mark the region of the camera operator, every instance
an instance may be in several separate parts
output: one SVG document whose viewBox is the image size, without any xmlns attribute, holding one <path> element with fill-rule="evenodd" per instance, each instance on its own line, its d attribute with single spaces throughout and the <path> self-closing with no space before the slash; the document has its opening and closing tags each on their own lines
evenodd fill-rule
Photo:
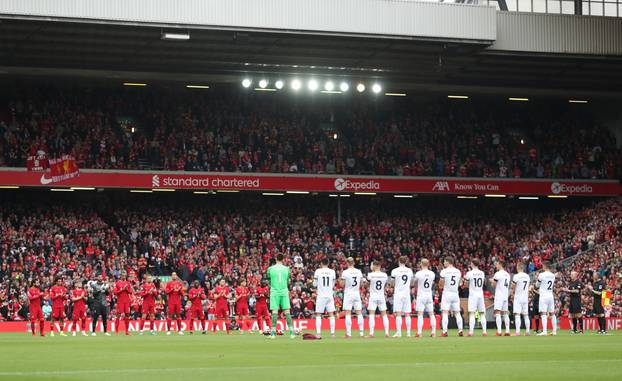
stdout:
<svg viewBox="0 0 622 381">
<path fill-rule="evenodd" d="M 103 281 L 102 273 L 99 273 L 95 281 L 89 281 L 88 286 L 89 294 L 91 298 L 92 324 L 92 336 L 96 336 L 95 330 L 99 318 L 101 315 L 103 326 L 105 336 L 111 336 L 107 331 L 108 308 L 106 300 L 106 297 L 109 291 L 109 285 Z"/>
</svg>

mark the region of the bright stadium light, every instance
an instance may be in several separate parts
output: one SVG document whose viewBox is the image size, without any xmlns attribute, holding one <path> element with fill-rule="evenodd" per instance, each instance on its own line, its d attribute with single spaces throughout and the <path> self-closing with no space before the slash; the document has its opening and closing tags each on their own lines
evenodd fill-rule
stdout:
<svg viewBox="0 0 622 381">
<path fill-rule="evenodd" d="M 327 81 L 324 87 L 326 91 L 333 91 L 334 89 L 334 83 L 331 81 Z"/>
<path fill-rule="evenodd" d="M 163 32 L 161 36 L 162 41 L 163 40 L 176 41 L 186 41 L 190 39 L 190 37 L 189 33 L 185 32 L 179 32 L 175 33 L 171 32 Z"/>
<path fill-rule="evenodd" d="M 263 79 L 259 81 L 259 87 L 263 89 L 265 89 L 267 87 L 268 83 L 269 82 L 265 79 Z"/>
<path fill-rule="evenodd" d="M 365 86 L 363 83 L 359 83 L 356 88 L 356 90 L 360 93 L 364 92 L 366 87 Z"/>
<path fill-rule="evenodd" d="M 245 88 L 249 88 L 251 85 L 252 84 L 252 80 L 248 78 L 245 78 L 242 82 L 242 86 Z"/>
<path fill-rule="evenodd" d="M 345 92 L 349 90 L 349 86 L 348 83 L 344 82 L 343 81 L 340 85 L 340 90 L 343 92 Z"/>
<path fill-rule="evenodd" d="M 302 85 L 300 81 L 301 80 L 295 79 L 291 82 L 291 88 L 295 91 L 301 90 L 300 89 Z"/>
<path fill-rule="evenodd" d="M 311 92 L 312 90 L 312 92 L 317 90 L 319 85 L 318 84 L 317 80 L 312 79 L 308 81 L 308 87 Z"/>
<path fill-rule="evenodd" d="M 380 85 L 377 83 L 376 83 L 372 85 L 372 91 L 376 94 L 380 93 L 382 89 Z"/>
<path fill-rule="evenodd" d="M 275 88 L 280 90 L 281 89 L 283 88 L 284 84 L 285 83 L 281 80 L 277 80 L 275 83 Z"/>
</svg>

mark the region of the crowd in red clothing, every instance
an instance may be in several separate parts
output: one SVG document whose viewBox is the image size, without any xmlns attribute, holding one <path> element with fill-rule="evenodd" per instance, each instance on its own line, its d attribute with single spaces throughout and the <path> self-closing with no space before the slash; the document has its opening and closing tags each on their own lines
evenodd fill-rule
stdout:
<svg viewBox="0 0 622 381">
<path fill-rule="evenodd" d="M 72 153 L 81 168 L 128 169 L 160 169 L 194 171 L 367 174 L 409 176 L 521 177 L 538 178 L 620 178 L 621 154 L 614 137 L 588 110 L 589 106 L 579 108 L 574 105 L 520 105 L 470 101 L 462 102 L 351 98 L 346 102 L 324 97 L 294 99 L 280 94 L 260 94 L 224 91 L 178 93 L 163 89 L 113 90 L 106 88 L 46 88 L 16 85 L 12 90 L 9 86 L 0 101 L 0 166 L 26 166 L 26 159 L 39 153 L 51 157 Z"/>
<path fill-rule="evenodd" d="M 118 291 L 107 294 L 107 303 L 117 306 L 109 312 L 116 320 L 129 316 L 153 319 L 169 318 L 169 327 L 178 319 L 192 317 L 202 320 L 197 308 L 200 299 L 203 311 L 215 318 L 226 319 L 233 313 L 244 316 L 267 312 L 261 281 L 276 252 L 284 253 L 292 271 L 292 311 L 294 316 L 309 316 L 313 310 L 315 299 L 312 275 L 322 257 L 330 258 L 332 267 L 339 273 L 346 267 L 345 258 L 352 255 L 365 273 L 371 260 L 379 260 L 388 271 L 401 255 L 408 256 L 414 265 L 423 257 L 430 259 L 433 269 L 439 270 L 440 259 L 446 255 L 456 256 L 458 268 L 466 272 L 470 258 L 480 258 L 485 273 L 492 274 L 492 263 L 499 258 L 514 264 L 518 258 L 524 258 L 529 273 L 537 271 L 544 260 L 562 264 L 562 275 L 576 268 L 586 277 L 593 271 L 601 272 L 614 294 L 611 315 L 621 316 L 620 275 L 622 201 L 618 199 L 594 202 L 570 200 L 563 206 L 548 201 L 530 206 L 517 200 L 483 200 L 470 204 L 461 200 L 432 198 L 414 202 L 406 208 L 396 200 L 379 199 L 345 202 L 341 224 L 337 221 L 333 203 L 325 198 L 269 199 L 259 196 L 217 196 L 200 199 L 190 194 L 145 198 L 109 193 L 68 198 L 47 196 L 43 201 L 38 193 L 16 192 L 6 194 L 0 204 L 0 315 L 7 320 L 26 318 L 28 301 L 26 291 L 33 282 L 38 282 L 45 308 L 50 299 L 64 298 L 64 314 L 75 295 L 67 291 L 94 279 L 101 273 L 105 282 L 113 283 L 127 274 L 127 282 L 122 285 L 132 290 L 123 299 Z M 153 297 L 148 297 L 149 287 L 142 283 L 146 274 L 168 277 L 173 271 L 180 275 L 179 301 L 174 303 L 156 276 Z M 58 318 L 60 303 L 51 305 L 51 317 Z M 194 281 L 198 281 L 203 294 L 191 293 Z M 64 292 L 49 289 L 59 280 Z M 240 297 L 248 304 L 248 311 L 237 303 Z M 336 290 L 336 305 L 340 306 L 341 296 Z M 392 291 L 388 286 L 389 303 Z"/>
</svg>

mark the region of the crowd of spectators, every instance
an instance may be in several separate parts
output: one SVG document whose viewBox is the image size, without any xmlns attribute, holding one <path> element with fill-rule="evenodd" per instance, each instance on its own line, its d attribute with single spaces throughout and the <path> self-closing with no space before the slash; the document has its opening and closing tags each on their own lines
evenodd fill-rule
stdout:
<svg viewBox="0 0 622 381">
<path fill-rule="evenodd" d="M 251 92 L 219 90 L 181 93 L 163 89 L 56 88 L 24 86 L 14 90 L 8 89 L 0 102 L 0 166 L 25 166 L 28 155 L 45 154 L 49 157 L 71 153 L 76 157 L 80 168 L 120 169 L 158 169 L 196 171 L 241 172 L 368 174 L 407 176 L 447 176 L 541 178 L 620 178 L 621 154 L 614 137 L 589 111 L 589 106 L 565 105 L 522 105 L 489 102 L 434 100 L 348 98 L 348 100 L 307 96 L 293 97 L 283 94 L 258 94 Z"/>
<path fill-rule="evenodd" d="M 245 279 L 251 287 L 258 285 L 277 252 L 285 253 L 287 264 L 293 267 L 292 309 L 295 316 L 310 316 L 315 300 L 312 275 L 322 257 L 328 257 L 337 273 L 346 267 L 345 258 L 352 255 L 363 272 L 367 272 L 370 260 L 379 260 L 387 271 L 393 268 L 400 256 L 408 256 L 414 266 L 423 257 L 430 259 L 434 270 L 439 271 L 441 258 L 449 254 L 457 258 L 457 267 L 466 272 L 470 258 L 479 258 L 486 274 L 492 275 L 494 260 L 503 259 L 512 265 L 520 257 L 527 263 L 526 271 L 532 273 L 539 270 L 544 259 L 562 264 L 558 293 L 562 304 L 566 275 L 572 269 L 578 269 L 586 280 L 593 270 L 601 272 L 614 292 L 612 315 L 622 316 L 620 288 L 621 281 L 622 199 L 613 199 L 591 203 L 579 200 L 563 205 L 547 203 L 529 205 L 517 200 L 483 200 L 473 203 L 450 199 L 415 200 L 406 208 L 396 200 L 377 199 L 369 201 L 351 200 L 345 203 L 341 223 L 337 219 L 331 200 L 311 196 L 294 199 L 269 200 L 261 196 L 215 195 L 200 199 L 190 194 L 159 195 L 147 198 L 123 194 L 89 194 L 82 197 L 41 197 L 36 193 L 17 192 L 0 200 L 0 313 L 3 319 L 23 318 L 26 311 L 25 289 L 32 279 L 39 279 L 43 287 L 49 287 L 55 277 L 63 276 L 68 286 L 90 279 L 99 272 L 112 282 L 125 270 L 137 281 L 145 273 L 166 277 L 175 270 L 186 283 L 199 279 L 209 292 L 221 277 L 233 288 Z M 341 293 L 336 291 L 336 303 L 340 307 Z M 586 314 L 590 307 L 586 293 Z M 136 311 L 141 301 L 135 298 Z M 388 286 L 389 302 L 392 291 Z"/>
</svg>

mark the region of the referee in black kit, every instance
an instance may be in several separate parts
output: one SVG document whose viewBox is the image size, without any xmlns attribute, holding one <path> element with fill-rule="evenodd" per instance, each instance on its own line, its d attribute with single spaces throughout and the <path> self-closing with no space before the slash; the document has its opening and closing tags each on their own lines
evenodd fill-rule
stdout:
<svg viewBox="0 0 622 381">
<path fill-rule="evenodd" d="M 593 280 L 592 284 L 588 287 L 592 293 L 593 299 L 593 313 L 597 318 L 598 323 L 599 327 L 598 334 L 606 334 L 606 321 L 604 313 L 604 309 L 602 305 L 602 292 L 605 288 L 605 285 L 598 272 L 593 272 Z"/>
<path fill-rule="evenodd" d="M 568 288 L 564 290 L 569 296 L 569 311 L 572 319 L 573 333 L 578 333 L 583 334 L 582 313 L 581 296 L 581 292 L 583 288 L 583 284 L 581 282 L 578 278 L 578 272 L 572 271 L 570 275 L 571 281 Z"/>
</svg>

